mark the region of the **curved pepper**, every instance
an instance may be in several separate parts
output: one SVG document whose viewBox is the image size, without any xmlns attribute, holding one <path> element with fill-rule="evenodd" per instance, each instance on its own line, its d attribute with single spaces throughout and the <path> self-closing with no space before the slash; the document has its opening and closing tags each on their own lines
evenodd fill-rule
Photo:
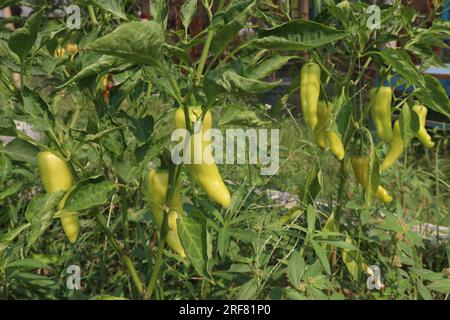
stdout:
<svg viewBox="0 0 450 320">
<path fill-rule="evenodd" d="M 318 123 L 318 115 L 317 111 L 320 92 L 320 75 L 321 71 L 319 65 L 311 62 L 304 65 L 301 70 L 300 82 L 301 96 L 301 102 L 302 110 L 305 121 L 310 128 L 314 130 Z"/>
<path fill-rule="evenodd" d="M 216 164 L 214 162 L 212 154 L 205 152 L 205 148 L 209 147 L 211 141 L 205 137 L 204 133 L 212 127 L 212 118 L 211 114 L 208 110 L 203 118 L 202 126 L 200 130 L 192 135 L 189 142 L 190 148 L 190 164 L 185 164 L 188 171 L 194 180 L 205 192 L 211 200 L 219 204 L 224 208 L 228 208 L 231 204 L 231 197 L 229 192 L 223 181 Z M 195 107 L 189 107 L 189 117 L 193 128 L 194 124 L 202 119 L 202 108 L 197 106 Z M 175 127 L 178 129 L 186 129 L 185 115 L 183 108 L 179 108 L 175 114 Z M 196 154 L 202 157 L 202 163 L 196 163 L 194 158 Z"/>
<path fill-rule="evenodd" d="M 165 202 L 166 202 L 166 195 L 168 191 L 169 174 L 167 170 L 161 169 L 154 169 L 149 172 L 147 179 L 147 197 L 149 202 L 149 206 L 159 229 L 161 228 L 163 222 Z M 183 212 L 180 190 L 180 184 L 176 185 L 169 207 L 168 220 L 168 229 L 166 237 L 166 241 L 169 247 L 182 257 L 186 257 L 186 255 L 182 245 L 178 233 L 177 226 L 178 212 Z"/>
<path fill-rule="evenodd" d="M 345 156 L 345 151 L 344 146 L 341 139 L 337 133 L 333 131 L 329 130 L 328 132 L 327 130 L 327 138 L 329 142 L 331 151 L 339 160 L 343 160 Z"/>
<path fill-rule="evenodd" d="M 370 93 L 371 99 L 371 103 L 370 108 L 372 119 L 375 125 L 377 134 L 380 139 L 388 143 L 392 138 L 391 110 L 392 96 L 392 91 L 391 87 L 382 86 L 377 89 L 372 89 Z"/>
<path fill-rule="evenodd" d="M 384 171 L 392 166 L 396 160 L 400 157 L 404 150 L 405 144 L 400 131 L 400 125 L 398 119 L 394 124 L 393 134 L 393 138 L 391 139 L 388 151 L 381 165 L 380 166 L 380 171 Z"/>
<path fill-rule="evenodd" d="M 324 101 L 318 101 L 317 112 L 318 123 L 315 129 L 315 139 L 320 148 L 324 149 L 328 146 L 327 131 L 328 128 L 330 123 L 330 113 L 329 109 Z"/>
<path fill-rule="evenodd" d="M 434 142 L 433 142 L 431 137 L 428 133 L 425 127 L 426 119 L 428 110 L 425 106 L 419 105 L 414 105 L 413 110 L 419 117 L 420 126 L 419 129 L 415 134 L 416 136 L 422 143 L 426 148 L 431 148 L 434 146 Z"/>
<path fill-rule="evenodd" d="M 37 163 L 39 168 L 41 180 L 45 190 L 48 193 L 52 193 L 60 191 L 67 192 L 73 185 L 74 181 L 72 173 L 66 162 L 51 152 L 47 151 L 42 151 L 37 156 Z M 65 213 L 61 218 L 61 222 L 65 233 L 69 241 L 73 243 L 78 239 L 79 227 L 78 215 L 75 213 Z M 58 205 L 58 210 L 62 210 L 68 195 L 66 193 Z"/>
<path fill-rule="evenodd" d="M 369 181 L 368 172 L 369 172 L 370 158 L 365 156 L 361 156 L 357 157 L 352 157 L 351 162 L 357 181 L 362 185 L 365 190 L 367 190 Z M 393 198 L 389 194 L 386 189 L 381 186 L 379 186 L 374 194 L 375 194 L 375 197 L 383 202 L 388 203 L 392 202 Z"/>
</svg>

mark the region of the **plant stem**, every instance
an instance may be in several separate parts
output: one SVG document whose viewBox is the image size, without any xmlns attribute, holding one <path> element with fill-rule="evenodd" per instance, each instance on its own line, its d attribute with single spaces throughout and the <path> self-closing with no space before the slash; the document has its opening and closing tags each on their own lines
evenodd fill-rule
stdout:
<svg viewBox="0 0 450 320">
<path fill-rule="evenodd" d="M 208 32 L 208 34 L 207 39 L 203 48 L 203 49 L 199 65 L 197 70 L 196 79 L 196 85 L 200 85 L 203 72 L 209 51 L 212 40 L 214 35 L 214 32 L 211 28 Z"/>
<path fill-rule="evenodd" d="M 96 215 L 97 220 L 107 235 L 110 242 L 113 248 L 117 253 L 122 261 L 126 266 L 128 270 L 130 276 L 136 288 L 140 295 L 140 296 L 144 296 L 144 288 L 140 280 L 136 270 L 129 256 L 127 256 L 116 240 L 114 236 L 107 226 L 105 219 L 100 213 Z"/>
<path fill-rule="evenodd" d="M 339 226 L 339 222 L 342 215 L 342 204 L 344 196 L 345 186 L 347 179 L 347 177 L 345 167 L 346 163 L 345 159 L 341 162 L 340 175 L 340 179 L 338 193 L 338 200 L 335 218 L 337 226 L 338 224 Z"/>
<path fill-rule="evenodd" d="M 123 227 L 123 234 L 125 247 L 126 247 L 129 241 L 129 227 L 127 215 L 128 215 L 127 208 L 128 210 L 128 199 L 127 195 L 126 190 L 122 188 L 120 192 L 119 191 L 121 211 L 122 215 Z"/>
<path fill-rule="evenodd" d="M 93 9 L 92 5 L 88 5 L 87 8 L 88 8 L 88 12 L 93 24 L 95 25 L 99 24 L 98 23 L 95 13 L 94 8 Z"/>
<path fill-rule="evenodd" d="M 159 274 L 162 264 L 165 244 L 166 240 L 165 240 L 167 232 L 168 226 L 168 212 L 164 209 L 164 214 L 163 221 L 160 232 L 160 237 L 158 246 L 158 250 L 156 260 L 152 272 L 145 297 L 147 299 L 151 299 Z"/>
</svg>

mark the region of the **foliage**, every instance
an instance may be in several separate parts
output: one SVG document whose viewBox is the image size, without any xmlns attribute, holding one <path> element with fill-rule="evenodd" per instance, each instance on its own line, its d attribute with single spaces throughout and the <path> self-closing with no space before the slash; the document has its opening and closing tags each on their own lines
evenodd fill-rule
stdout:
<svg viewBox="0 0 450 320">
<path fill-rule="evenodd" d="M 416 226 L 425 223 L 449 227 L 448 138 L 444 132 L 434 132 L 435 148 L 426 151 L 414 137 L 420 121 L 411 108 L 417 102 L 448 118 L 450 114 L 450 101 L 438 80 L 422 72 L 431 64 L 441 64 L 431 46 L 446 47 L 444 40 L 450 36 L 450 23 L 439 19 L 424 21 L 416 11 L 398 1 L 381 9 L 381 30 L 368 28 L 367 4 L 322 0 L 322 10 L 313 21 L 292 18 L 285 0 L 278 12 L 274 3 L 266 0 L 201 1 L 210 24 L 197 35 L 192 35 L 189 27 L 195 17 L 197 1 L 185 1 L 180 11 L 182 31 L 169 28 L 167 1 L 152 1 L 151 12 L 154 20 L 140 21 L 135 18 L 135 1 L 77 1 L 82 13 L 82 29 L 69 29 L 63 19 L 48 19 L 54 8 L 33 1 L 34 15 L 19 21 L 15 31 L 2 27 L 0 35 L 0 134 L 17 138 L 0 148 L 0 297 L 7 299 L 109 299 L 113 298 L 200 299 L 448 299 L 450 291 L 450 252 L 448 241 L 418 233 Z M 179 170 L 185 213 L 177 225 L 188 259 L 183 259 L 169 249 L 159 250 L 158 229 L 145 198 L 144 182 L 150 168 L 158 167 L 170 144 L 175 108 L 185 108 L 194 103 L 215 114 L 219 128 L 280 128 L 280 172 L 271 178 L 259 175 L 259 165 L 219 166 L 233 199 L 229 209 L 218 207 Z M 302 122 L 298 100 L 300 67 L 312 60 L 321 67 L 321 98 L 333 106 L 329 124 L 345 144 L 346 157 L 341 162 L 315 145 L 312 131 Z M 57 219 L 62 214 L 56 207 L 62 194 L 44 194 L 35 159 L 40 150 L 53 150 L 72 166 L 78 182 L 69 192 L 65 209 L 80 213 L 80 237 L 74 245 L 69 244 Z M 377 169 L 389 146 L 376 138 L 369 116 L 369 91 L 377 82 L 394 86 L 393 108 L 408 148 L 392 168 L 381 174 Z M 350 156 L 362 152 L 370 157 L 369 187 L 363 194 L 350 171 Z M 380 266 L 383 288 L 374 291 L 367 288 L 368 265 Z M 66 286 L 68 266 L 77 264 L 81 270 L 81 290 L 71 290 Z M 396 199 L 390 205 L 368 198 L 381 181 Z M 262 102 L 265 95 L 275 95 L 285 82 L 275 77 L 286 71 L 292 81 L 271 106 Z M 293 205 L 282 205 L 269 195 L 274 188 L 297 196 Z M 30 124 L 43 138 L 37 140 L 17 129 L 18 120 Z M 237 40 L 244 27 L 252 27 L 253 37 Z M 1 6 L 19 1 L 2 1 Z M 396 40 L 396 49 L 387 45 Z"/>
</svg>

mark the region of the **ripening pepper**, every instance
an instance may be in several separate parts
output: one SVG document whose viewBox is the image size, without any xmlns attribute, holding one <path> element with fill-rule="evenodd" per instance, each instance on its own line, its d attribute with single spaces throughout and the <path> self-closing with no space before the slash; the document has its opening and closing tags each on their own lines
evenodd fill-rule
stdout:
<svg viewBox="0 0 450 320">
<path fill-rule="evenodd" d="M 319 122 L 318 117 L 318 104 L 320 92 L 320 77 L 321 71 L 319 65 L 311 62 L 304 65 L 301 70 L 300 82 L 301 96 L 301 102 L 302 110 L 305 121 L 310 128 L 314 130 Z"/>
<path fill-rule="evenodd" d="M 351 162 L 357 181 L 362 185 L 365 190 L 367 190 L 369 181 L 368 173 L 369 173 L 370 158 L 365 156 L 360 156 L 356 157 L 352 157 Z M 381 186 L 379 186 L 374 194 L 375 194 L 375 197 L 383 202 L 388 203 L 392 202 L 393 198 L 389 194 L 386 189 Z"/>
<path fill-rule="evenodd" d="M 41 180 L 45 190 L 48 193 L 52 193 L 60 191 L 66 192 L 73 186 L 74 180 L 72 172 L 66 162 L 51 152 L 47 151 L 42 151 L 37 156 L 37 161 L 40 173 Z M 65 233 L 69 241 L 73 243 L 77 240 L 79 231 L 79 222 L 77 213 L 71 212 L 65 212 L 61 218 L 61 222 Z M 62 210 L 68 195 L 66 193 L 58 205 L 58 210 Z"/>
<path fill-rule="evenodd" d="M 65 48 L 59 47 L 55 49 L 54 53 L 54 57 L 59 58 L 63 58 L 65 54 Z"/>
<path fill-rule="evenodd" d="M 149 173 L 147 179 L 147 197 L 149 202 L 149 206 L 159 229 L 161 228 L 163 222 L 165 205 L 168 188 L 169 175 L 168 170 L 162 169 L 152 169 Z M 177 212 L 183 212 L 180 190 L 180 184 L 178 183 L 175 188 L 169 207 L 168 218 L 168 228 L 166 236 L 166 241 L 169 247 L 182 257 L 186 257 L 186 255 L 179 237 L 177 227 L 177 220 L 179 216 Z"/>
<path fill-rule="evenodd" d="M 434 142 L 433 142 L 431 137 L 428 133 L 425 127 L 426 120 L 428 109 L 424 106 L 420 105 L 416 105 L 413 107 L 413 111 L 419 116 L 419 120 L 420 124 L 419 129 L 415 134 L 416 136 L 422 143 L 426 148 L 431 148 L 434 146 Z"/>
<path fill-rule="evenodd" d="M 205 192 L 211 200 L 219 204 L 224 208 L 228 208 L 231 204 L 231 197 L 229 192 L 223 181 L 213 157 L 210 151 L 204 149 L 209 148 L 211 141 L 204 133 L 212 127 L 212 117 L 210 111 L 207 111 L 201 124 L 201 130 L 192 134 L 189 141 L 188 152 L 190 152 L 189 163 L 185 164 L 187 170 L 193 179 Z M 202 120 L 202 110 L 200 106 L 189 107 L 189 119 L 193 128 L 198 121 Z M 185 115 L 183 108 L 179 108 L 175 114 L 175 125 L 176 129 L 186 129 Z M 195 159 L 196 155 L 201 160 L 199 164 Z"/>
<path fill-rule="evenodd" d="M 393 136 L 390 142 L 388 151 L 381 165 L 379 170 L 384 171 L 392 166 L 396 160 L 400 157 L 404 150 L 405 144 L 401 134 L 399 121 L 398 120 L 394 123 Z"/>
<path fill-rule="evenodd" d="M 371 98 L 371 102 L 370 109 L 373 122 L 374 122 L 377 134 L 380 139 L 387 143 L 392 139 L 391 107 L 392 99 L 392 91 L 391 87 L 382 86 L 377 89 L 372 89 L 370 93 Z"/>
<path fill-rule="evenodd" d="M 340 160 L 344 159 L 345 153 L 344 147 L 340 137 L 336 132 L 331 129 L 329 129 L 330 125 L 331 115 L 331 111 L 324 101 L 319 101 L 317 111 L 318 123 L 314 132 L 315 134 L 315 140 L 319 147 L 323 149 L 330 147 L 332 153 Z"/>
<path fill-rule="evenodd" d="M 77 44 L 67 44 L 65 48 L 70 54 L 77 54 L 79 50 Z"/>
<path fill-rule="evenodd" d="M 340 137 L 336 132 L 329 130 L 327 132 L 327 138 L 329 142 L 330 148 L 332 152 L 339 160 L 343 160 L 345 156 L 345 151 L 344 146 Z"/>
<path fill-rule="evenodd" d="M 327 131 L 328 128 L 330 123 L 330 111 L 325 102 L 321 100 L 318 103 L 317 109 L 317 113 L 318 123 L 314 131 L 315 138 L 316 142 L 320 148 L 324 149 L 328 146 Z"/>
</svg>

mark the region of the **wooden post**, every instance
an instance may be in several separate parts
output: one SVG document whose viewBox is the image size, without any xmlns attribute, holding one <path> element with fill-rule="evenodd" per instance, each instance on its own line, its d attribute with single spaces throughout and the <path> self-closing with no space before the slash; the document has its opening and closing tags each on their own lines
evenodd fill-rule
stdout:
<svg viewBox="0 0 450 320">
<path fill-rule="evenodd" d="M 299 8 L 299 16 L 302 18 L 306 20 L 309 20 L 309 0 L 298 0 L 300 1 Z"/>
</svg>

